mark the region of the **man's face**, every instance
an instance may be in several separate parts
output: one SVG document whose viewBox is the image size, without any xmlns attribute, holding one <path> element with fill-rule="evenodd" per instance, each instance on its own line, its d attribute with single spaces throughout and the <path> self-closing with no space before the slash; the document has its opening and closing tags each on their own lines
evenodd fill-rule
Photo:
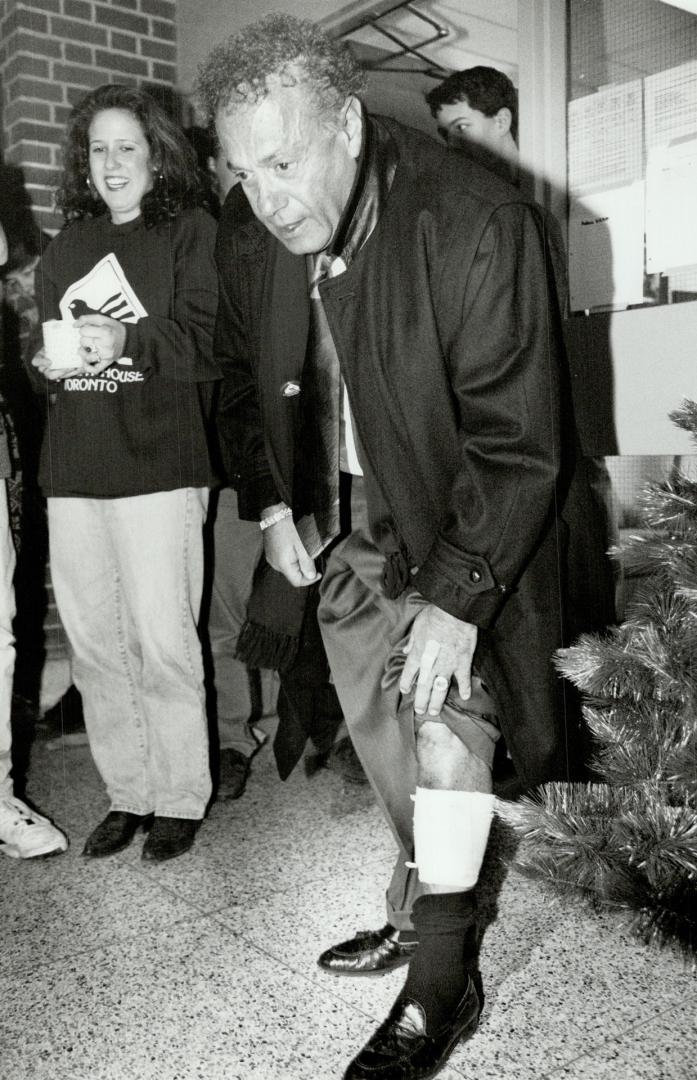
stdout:
<svg viewBox="0 0 697 1080">
<path fill-rule="evenodd" d="M 442 105 L 436 116 L 439 131 L 443 136 L 450 147 L 464 147 L 474 151 L 478 148 L 495 153 L 501 153 L 501 143 L 510 128 L 510 122 L 502 124 L 502 113 L 508 114 L 508 110 L 500 110 L 496 115 L 489 117 L 482 112 L 473 108 L 465 101 Z"/>
<path fill-rule="evenodd" d="M 236 179 L 233 175 L 224 152 L 220 149 L 217 155 L 208 157 L 207 162 L 208 171 L 211 177 L 214 189 L 221 203 L 225 201 L 227 195 L 231 189 L 237 183 Z"/>
<path fill-rule="evenodd" d="M 38 256 L 30 261 L 26 266 L 7 273 L 4 279 L 4 292 L 5 298 L 13 307 L 22 300 L 34 300 L 34 282 L 35 270 L 39 260 Z"/>
<path fill-rule="evenodd" d="M 307 90 L 302 85 L 282 86 L 277 80 L 269 81 L 269 94 L 259 103 L 235 106 L 227 112 L 219 110 L 216 123 L 219 140 L 233 174 L 241 183 L 254 213 L 270 232 L 294 254 L 319 253 L 330 245 L 351 192 L 360 148 L 362 129 L 359 104 L 350 97 L 342 110 L 340 127 L 330 131 L 314 115 Z"/>
</svg>

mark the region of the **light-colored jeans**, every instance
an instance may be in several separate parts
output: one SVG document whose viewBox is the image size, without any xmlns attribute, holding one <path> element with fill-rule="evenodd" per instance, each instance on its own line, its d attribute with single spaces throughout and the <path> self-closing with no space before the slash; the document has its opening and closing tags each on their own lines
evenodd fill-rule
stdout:
<svg viewBox="0 0 697 1080">
<path fill-rule="evenodd" d="M 211 791 L 208 739 L 201 648 L 197 632 L 203 583 L 203 529 L 208 499 L 208 490 L 188 488 L 118 499 L 48 498 L 48 512 L 51 571 L 57 605 L 73 651 L 73 678 L 83 700 L 85 723 L 94 760 L 105 783 L 114 810 L 179 818 L 202 819 Z"/>
<path fill-rule="evenodd" d="M 15 655 L 12 621 L 15 613 L 13 578 L 16 558 L 9 520 L 6 480 L 1 478 L 0 483 L 0 797 L 12 795 L 13 789 L 11 774 L 12 761 L 11 756 L 12 741 L 11 722 L 12 692 Z"/>
</svg>

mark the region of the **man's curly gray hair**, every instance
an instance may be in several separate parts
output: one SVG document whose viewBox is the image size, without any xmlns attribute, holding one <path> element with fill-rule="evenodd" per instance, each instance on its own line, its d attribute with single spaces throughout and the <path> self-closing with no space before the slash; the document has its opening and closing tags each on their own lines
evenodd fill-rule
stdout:
<svg viewBox="0 0 697 1080">
<path fill-rule="evenodd" d="M 313 22 L 282 14 L 270 14 L 233 35 L 212 50 L 209 56 L 199 66 L 195 92 L 209 122 L 213 123 L 219 109 L 226 111 L 241 104 L 253 104 L 262 100 L 268 92 L 268 78 L 274 76 L 287 86 L 302 84 L 310 90 L 318 114 L 328 120 L 338 112 L 348 95 L 361 93 L 365 85 L 365 76 L 346 45 L 333 40 Z"/>
</svg>

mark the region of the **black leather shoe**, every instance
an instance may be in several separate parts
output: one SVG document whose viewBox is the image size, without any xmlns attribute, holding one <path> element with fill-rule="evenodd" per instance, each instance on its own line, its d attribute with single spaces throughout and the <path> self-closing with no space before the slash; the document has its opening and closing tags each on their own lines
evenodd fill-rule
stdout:
<svg viewBox="0 0 697 1080">
<path fill-rule="evenodd" d="M 110 811 L 105 818 L 93 831 L 88 838 L 82 852 L 83 856 L 97 858 L 107 856 L 118 852 L 126 848 L 131 842 L 138 828 L 150 820 L 152 815 L 143 816 L 123 811 Z"/>
<path fill-rule="evenodd" d="M 233 800 L 242 796 L 245 790 L 246 784 L 250 769 L 250 758 L 234 748 L 226 748 L 220 751 L 220 774 L 217 795 L 220 800 Z"/>
<path fill-rule="evenodd" d="M 355 976 L 374 976 L 383 974 L 409 962 L 419 944 L 417 940 L 401 941 L 399 931 L 388 923 L 381 930 L 360 932 L 353 938 L 337 945 L 323 952 L 318 960 L 319 967 L 333 974 Z"/>
<path fill-rule="evenodd" d="M 142 859 L 146 861 L 159 862 L 165 861 L 181 855 L 190 849 L 193 844 L 200 821 L 196 819 L 185 819 L 154 816 L 152 827 L 143 847 L 142 854 Z"/>
<path fill-rule="evenodd" d="M 387 1018 L 350 1064 L 343 1080 L 426 1080 L 439 1072 L 460 1040 L 471 1037 L 477 1028 L 480 1012 L 480 1001 L 471 979 L 468 987 L 450 1021 L 434 1034 L 427 1034 L 424 1009 L 417 1001 L 407 998 L 396 1002 Z"/>
<path fill-rule="evenodd" d="M 353 784 L 368 784 L 368 779 L 349 737 L 345 737 L 333 745 L 329 754 L 326 764 L 327 768 L 337 773 L 346 781 Z"/>
</svg>

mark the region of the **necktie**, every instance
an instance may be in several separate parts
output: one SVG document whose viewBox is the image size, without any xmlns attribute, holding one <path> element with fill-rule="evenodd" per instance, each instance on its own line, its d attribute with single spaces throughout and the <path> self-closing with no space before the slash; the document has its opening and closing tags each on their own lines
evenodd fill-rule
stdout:
<svg viewBox="0 0 697 1080">
<path fill-rule="evenodd" d="M 339 361 L 318 289 L 319 282 L 344 270 L 343 260 L 320 253 L 314 260 L 310 283 L 310 320 L 307 350 L 302 380 L 304 444 L 303 467 L 308 473 L 302 480 L 309 499 L 308 513 L 302 516 L 296 525 L 308 554 L 315 558 L 339 532 L 339 474 L 341 383 Z"/>
</svg>

